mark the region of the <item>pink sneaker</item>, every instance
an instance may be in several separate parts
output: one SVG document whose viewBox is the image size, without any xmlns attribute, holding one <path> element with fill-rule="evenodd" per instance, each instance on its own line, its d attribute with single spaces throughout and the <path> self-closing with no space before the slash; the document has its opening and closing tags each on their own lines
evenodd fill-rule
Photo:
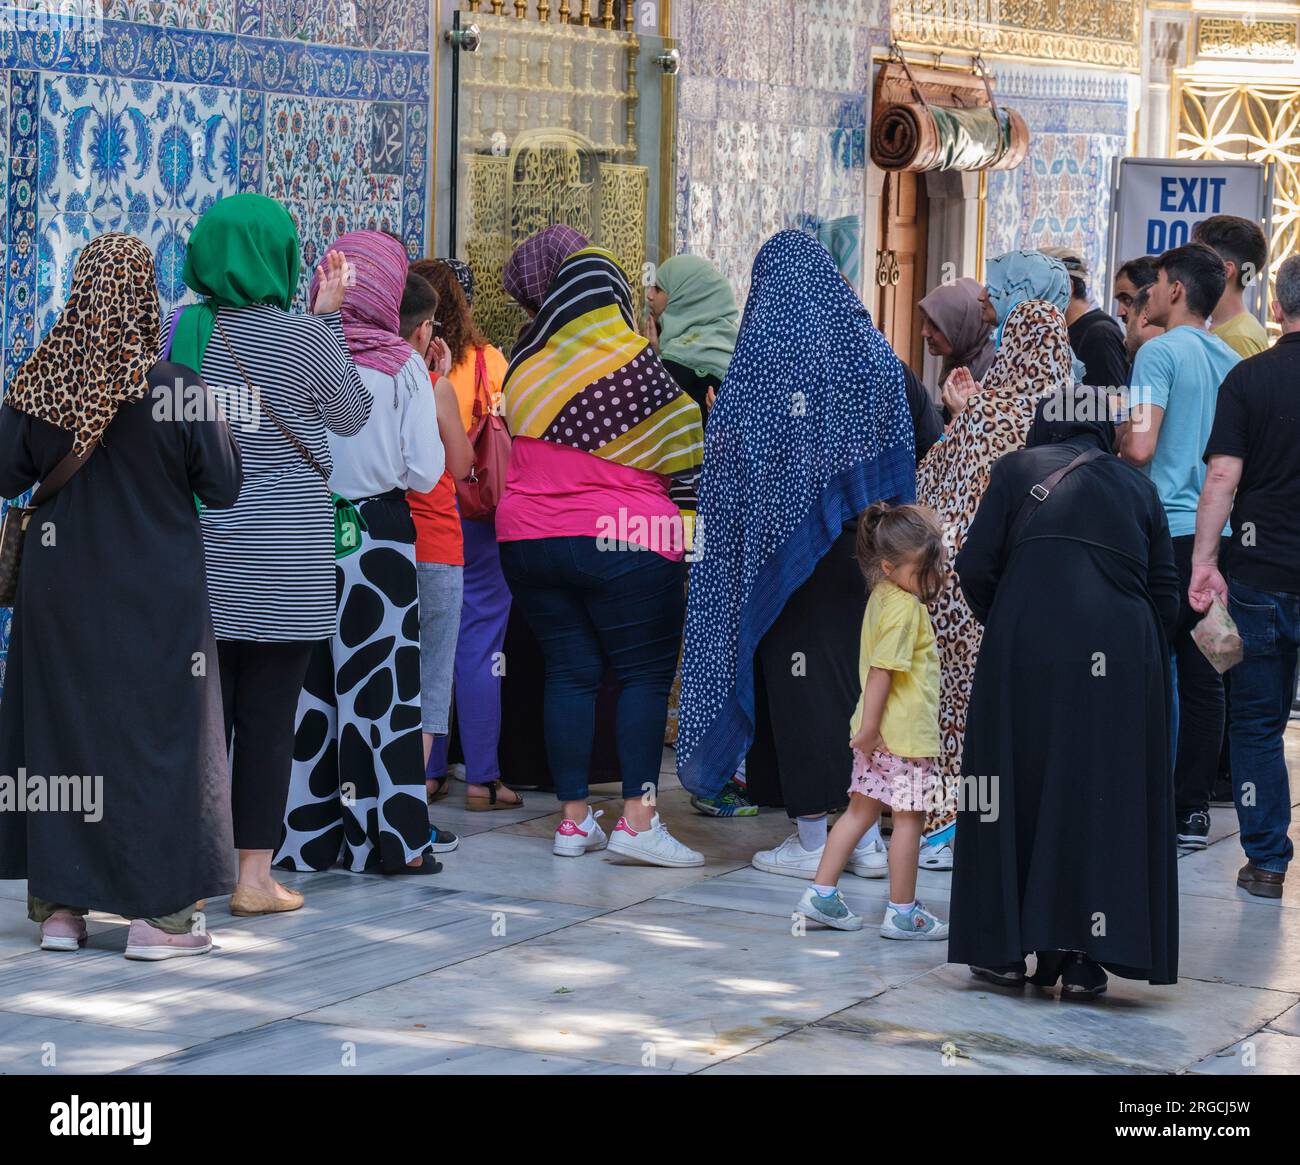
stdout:
<svg viewBox="0 0 1300 1165">
<path fill-rule="evenodd" d="M 172 958 L 208 954 L 212 946 L 209 934 L 196 934 L 189 932 L 181 934 L 171 934 L 155 927 L 140 918 L 131 922 L 125 956 L 128 960 L 157 961 Z"/>
<path fill-rule="evenodd" d="M 77 950 L 87 942 L 87 932 L 84 917 L 67 910 L 56 910 L 41 926 L 41 942 L 40 946 L 41 950 L 68 952 Z"/>
</svg>

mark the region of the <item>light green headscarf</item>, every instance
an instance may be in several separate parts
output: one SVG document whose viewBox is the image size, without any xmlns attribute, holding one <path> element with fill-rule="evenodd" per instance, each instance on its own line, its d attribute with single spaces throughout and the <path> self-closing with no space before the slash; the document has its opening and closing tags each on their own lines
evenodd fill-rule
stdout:
<svg viewBox="0 0 1300 1165">
<path fill-rule="evenodd" d="M 221 198 L 198 220 L 188 243 L 182 278 L 187 286 L 205 298 L 203 303 L 185 308 L 177 321 L 171 345 L 170 359 L 200 371 L 203 357 L 216 323 L 215 308 L 270 304 L 287 310 L 297 287 L 300 268 L 299 242 L 293 219 L 283 205 L 258 193 L 242 193 Z"/>
<path fill-rule="evenodd" d="M 712 264 L 698 256 L 682 255 L 670 259 L 659 266 L 655 282 L 668 296 L 668 303 L 659 321 L 660 355 L 700 374 L 713 374 L 721 380 L 725 375 L 735 347 L 739 322 L 739 312 L 731 286 Z"/>
</svg>

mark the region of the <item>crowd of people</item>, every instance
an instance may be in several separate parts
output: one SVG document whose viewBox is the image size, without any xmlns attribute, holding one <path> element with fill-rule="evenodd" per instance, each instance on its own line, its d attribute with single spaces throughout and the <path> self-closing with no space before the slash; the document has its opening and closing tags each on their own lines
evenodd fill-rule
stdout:
<svg viewBox="0 0 1300 1165">
<path fill-rule="evenodd" d="M 469 810 L 517 809 L 530 786 L 555 794 L 557 859 L 607 850 L 632 863 L 692 868 L 706 859 L 671 833 L 656 804 L 666 725 L 694 809 L 720 819 L 783 810 L 792 833 L 751 860 L 757 869 L 807 880 L 795 914 L 838 930 L 862 928 L 838 887 L 843 874 L 889 880 L 882 938 L 949 941 L 949 957 L 1004 988 L 1030 982 L 1078 999 L 1103 993 L 1108 972 L 1160 984 L 1177 980 L 1177 849 L 1204 847 L 1226 781 L 1247 858 L 1237 882 L 1249 894 L 1280 898 L 1291 853 L 1289 785 L 1283 750 L 1300 645 L 1300 418 L 1287 399 L 1300 371 L 1300 256 L 1275 271 L 1275 344 L 1246 304 L 1268 261 L 1259 225 L 1223 214 L 1201 222 L 1188 245 L 1125 262 L 1114 275 L 1115 318 L 1098 304 L 1086 259 L 1067 246 L 1010 252 L 921 299 L 922 337 L 940 369 L 934 397 L 886 342 L 828 251 L 806 232 L 780 231 L 757 252 L 743 314 L 726 280 L 700 256 L 675 256 L 656 269 L 644 321 L 619 261 L 569 226 L 553 225 L 518 245 L 501 279 L 526 318 L 507 358 L 474 324 L 474 273 L 455 258 L 409 260 L 402 242 L 379 230 L 344 234 L 324 254 L 299 312 L 300 244 L 289 212 L 258 194 L 218 200 L 191 232 L 183 276 L 199 301 L 161 319 L 149 248 L 121 233 L 95 238 L 78 257 L 64 311 L 13 379 L 0 408 L 0 494 L 12 498 L 43 482 L 21 564 L 0 726 L 0 771 L 102 776 L 103 813 L 0 812 L 0 876 L 25 879 L 45 950 L 76 951 L 91 908 L 131 919 L 126 957 L 155 960 L 210 951 L 203 903 L 226 894 L 236 915 L 295 911 L 304 901 L 275 872 L 343 869 L 382 876 L 433 876 L 459 839 L 432 823 L 460 765 Z M 1221 603 L 1239 628 L 1245 656 L 1224 678 L 1196 644 L 1198 621 Z M 953 870 L 949 919 L 917 900 L 918 870 Z M 589 803 L 592 784 L 621 783 L 622 811 L 607 833 Z"/>
</svg>

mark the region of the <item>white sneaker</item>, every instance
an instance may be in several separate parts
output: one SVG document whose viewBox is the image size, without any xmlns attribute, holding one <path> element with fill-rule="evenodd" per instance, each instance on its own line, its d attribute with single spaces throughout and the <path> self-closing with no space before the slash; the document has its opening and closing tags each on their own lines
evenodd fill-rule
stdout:
<svg viewBox="0 0 1300 1165">
<path fill-rule="evenodd" d="M 564 819 L 554 833 L 553 844 L 553 854 L 560 856 L 580 856 L 586 852 L 604 849 L 608 843 L 607 836 L 598 824 L 597 819 L 603 815 L 603 810 L 593 813 L 589 810 L 587 822 L 580 824 L 568 818 Z"/>
<path fill-rule="evenodd" d="M 861 930 L 863 923 L 861 917 L 851 912 L 838 889 L 830 897 L 823 898 L 810 886 L 805 891 L 796 909 L 798 914 L 832 928 L 849 931 Z"/>
<path fill-rule="evenodd" d="M 751 858 L 751 866 L 765 872 L 813 880 L 825 847 L 812 851 L 805 850 L 800 842 L 797 830 L 774 849 L 758 852 Z"/>
<path fill-rule="evenodd" d="M 882 878 L 888 876 L 888 853 L 885 843 L 878 837 L 860 844 L 851 854 L 847 866 L 848 872 L 864 878 Z"/>
<path fill-rule="evenodd" d="M 922 844 L 920 848 L 918 866 L 922 869 L 943 871 L 953 869 L 953 854 L 952 847 L 946 844 L 938 847 Z"/>
<path fill-rule="evenodd" d="M 666 867 L 691 867 L 704 865 L 704 856 L 681 843 L 671 835 L 657 813 L 653 817 L 649 828 L 638 832 L 631 829 L 624 817 L 620 817 L 607 846 L 611 852 L 648 864 Z"/>
<path fill-rule="evenodd" d="M 879 931 L 883 939 L 931 941 L 944 940 L 948 935 L 948 924 L 929 911 L 917 899 L 914 909 L 904 914 L 887 905 L 885 916 L 880 925 Z"/>
</svg>

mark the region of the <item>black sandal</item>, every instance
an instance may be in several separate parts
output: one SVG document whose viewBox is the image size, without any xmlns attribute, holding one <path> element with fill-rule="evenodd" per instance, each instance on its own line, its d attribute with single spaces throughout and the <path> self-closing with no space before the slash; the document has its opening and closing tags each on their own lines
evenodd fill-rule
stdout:
<svg viewBox="0 0 1300 1165">
<path fill-rule="evenodd" d="M 510 788 L 497 779 L 480 786 L 488 788 L 488 797 L 470 797 L 467 788 L 466 801 L 466 808 L 471 811 L 487 811 L 516 809 L 524 807 L 524 798 L 515 790 Z M 498 790 L 504 787 L 515 795 L 516 800 L 508 802 L 498 802 Z"/>
<path fill-rule="evenodd" d="M 449 774 L 433 779 L 436 786 L 434 791 L 426 793 L 427 804 L 432 804 L 443 799 L 448 795 L 451 777 Z"/>
<path fill-rule="evenodd" d="M 416 867 L 405 865 L 399 869 L 383 871 L 384 876 L 417 876 L 438 874 L 443 868 L 442 863 L 438 862 L 430 853 L 422 854 L 422 861 L 420 866 Z"/>
</svg>

